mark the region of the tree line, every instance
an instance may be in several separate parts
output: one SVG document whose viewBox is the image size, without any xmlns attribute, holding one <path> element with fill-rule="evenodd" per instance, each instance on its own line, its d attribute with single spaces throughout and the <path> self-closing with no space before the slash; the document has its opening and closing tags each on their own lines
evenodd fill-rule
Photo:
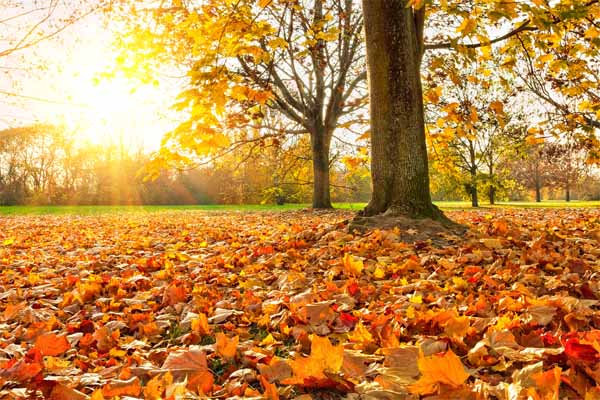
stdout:
<svg viewBox="0 0 600 400">
<path fill-rule="evenodd" d="M 78 132 L 45 123 L 0 131 L 0 205 L 29 204 L 46 205 L 103 204 L 258 204 L 309 203 L 312 199 L 312 184 L 311 145 L 307 137 L 284 143 L 274 141 L 258 144 L 253 148 L 243 147 L 205 163 L 185 170 L 166 170 L 153 180 L 145 179 L 151 155 L 141 150 L 135 151 L 113 143 L 95 144 L 78 140 Z M 519 200 L 548 198 L 557 199 L 600 199 L 600 178 L 585 162 L 585 150 L 567 144 L 529 141 L 525 127 L 510 127 L 500 136 L 487 144 L 494 149 L 457 138 L 455 144 L 442 148 L 436 143 L 430 144 L 430 173 L 432 184 L 432 195 L 435 200 L 473 200 L 473 205 L 477 206 L 478 193 L 485 192 L 488 202 L 499 200 Z M 331 169 L 331 199 L 336 202 L 367 202 L 371 194 L 370 170 L 366 150 L 364 146 L 361 153 L 353 154 L 347 149 L 338 148 Z M 468 143 L 478 148 L 474 153 Z"/>
<path fill-rule="evenodd" d="M 95 144 L 81 139 L 81 133 L 59 126 L 37 124 L 0 131 L 0 205 L 47 204 L 65 205 L 86 204 L 110 205 L 115 204 L 246 204 L 294 202 L 298 203 L 309 202 L 311 198 L 311 182 L 310 143 L 306 140 L 288 143 L 262 143 L 251 149 L 243 148 L 220 157 L 208 163 L 184 170 L 164 170 L 154 179 L 147 179 L 146 166 L 152 157 L 147 151 L 126 148 L 116 143 Z M 368 176 L 364 170 L 347 168 L 340 160 L 332 169 L 333 200 L 338 201 L 367 201 L 369 194 Z"/>
</svg>

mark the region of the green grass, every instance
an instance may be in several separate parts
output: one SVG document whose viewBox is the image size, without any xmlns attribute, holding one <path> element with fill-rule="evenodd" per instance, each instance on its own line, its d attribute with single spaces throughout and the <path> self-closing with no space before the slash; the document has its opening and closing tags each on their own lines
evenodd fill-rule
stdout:
<svg viewBox="0 0 600 400">
<path fill-rule="evenodd" d="M 0 215 L 59 215 L 63 214 L 70 215 L 93 215 L 129 212 L 139 212 L 148 213 L 164 211 L 175 211 L 180 210 L 191 211 L 195 210 L 202 211 L 238 211 L 242 212 L 263 211 L 288 211 L 308 208 L 310 204 L 287 204 L 280 206 L 268 205 L 184 205 L 152 206 L 0 206 Z M 480 208 L 600 208 L 600 201 L 573 201 L 568 203 L 564 201 L 544 201 L 540 203 L 530 202 L 501 202 L 496 205 L 482 204 Z M 458 201 L 443 201 L 434 203 L 444 210 L 457 210 L 470 209 L 470 202 Z M 336 203 L 335 208 L 354 211 L 362 210 L 366 203 Z"/>
</svg>

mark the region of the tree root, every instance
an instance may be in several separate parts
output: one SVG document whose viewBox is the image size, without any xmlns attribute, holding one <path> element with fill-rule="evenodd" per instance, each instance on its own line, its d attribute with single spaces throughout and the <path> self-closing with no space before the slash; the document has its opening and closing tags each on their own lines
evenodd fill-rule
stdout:
<svg viewBox="0 0 600 400">
<path fill-rule="evenodd" d="M 388 230 L 398 229 L 401 241 L 409 243 L 431 240 L 432 244 L 439 246 L 444 246 L 457 242 L 468 228 L 449 219 L 436 207 L 436 215 L 432 218 L 417 217 L 402 210 L 391 208 L 384 213 L 370 216 L 358 215 L 351 221 L 348 227 L 349 232 L 355 232 L 364 233 L 375 229 Z"/>
</svg>

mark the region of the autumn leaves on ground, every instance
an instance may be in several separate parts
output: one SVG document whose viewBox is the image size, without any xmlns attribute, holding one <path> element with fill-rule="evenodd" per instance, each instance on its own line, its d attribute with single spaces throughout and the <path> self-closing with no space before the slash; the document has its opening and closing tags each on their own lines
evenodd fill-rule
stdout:
<svg viewBox="0 0 600 400">
<path fill-rule="evenodd" d="M 501 210 L 448 212 L 451 218 L 471 228 L 463 237 L 444 237 L 449 245 L 439 249 L 422 240 L 410 245 L 399 240 L 401 231 L 381 231 L 352 235 L 345 230 L 351 214 L 343 212 L 228 213 L 186 212 L 128 213 L 97 216 L 19 216 L 3 218 L 0 223 L 0 370 L 1 398 L 98 399 L 121 398 L 228 398 L 235 397 L 279 399 L 486 399 L 600 399 L 600 329 L 599 305 L 600 210 Z"/>
</svg>

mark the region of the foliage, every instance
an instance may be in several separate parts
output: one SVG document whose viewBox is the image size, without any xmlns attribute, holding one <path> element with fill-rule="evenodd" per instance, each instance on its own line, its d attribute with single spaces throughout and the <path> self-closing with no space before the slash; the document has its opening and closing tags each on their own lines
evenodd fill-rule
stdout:
<svg viewBox="0 0 600 400">
<path fill-rule="evenodd" d="M 455 244 L 441 248 L 422 241 L 407 245 L 402 239 L 418 232 L 378 231 L 355 235 L 345 231 L 348 212 L 320 214 L 302 212 L 229 214 L 182 211 L 74 216 L 12 216 L 0 220 L 0 286 L 5 288 L 0 300 L 0 322 L 3 334 L 0 362 L 0 398 L 98 399 L 130 396 L 150 399 L 246 396 L 285 399 L 307 393 L 317 398 L 331 393 L 414 398 L 431 394 L 447 398 L 592 398 L 597 395 L 598 321 L 596 308 L 600 285 L 593 271 L 599 256 L 600 215 L 597 210 L 549 210 L 497 209 L 481 211 L 453 211 L 450 217 L 472 228 L 464 237 L 444 236 Z"/>
</svg>

